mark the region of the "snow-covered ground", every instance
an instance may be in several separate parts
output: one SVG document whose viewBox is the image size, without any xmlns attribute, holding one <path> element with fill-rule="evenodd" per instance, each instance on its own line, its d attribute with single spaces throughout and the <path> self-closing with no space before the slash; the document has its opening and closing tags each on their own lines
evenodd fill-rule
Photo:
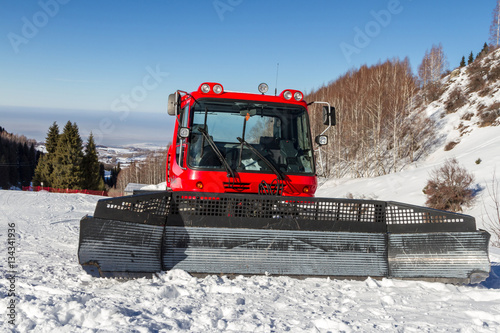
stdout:
<svg viewBox="0 0 500 333">
<path fill-rule="evenodd" d="M 494 272 L 482 286 L 458 286 L 440 283 L 367 278 L 363 281 L 337 280 L 311 278 L 302 280 L 285 277 L 260 276 L 228 278 L 214 276 L 195 278 L 180 270 L 162 273 L 152 279 L 122 280 L 92 278 L 83 271 L 77 261 L 79 221 L 82 216 L 92 213 L 99 197 L 77 194 L 60 194 L 40 192 L 0 191 L 0 250 L 3 258 L 0 262 L 0 331 L 7 332 L 14 328 L 19 332 L 163 332 L 169 331 L 210 332 L 226 331 L 231 332 L 462 332 L 498 332 L 500 327 L 500 279 Z M 15 224 L 15 260 L 17 264 L 15 279 L 11 281 L 7 258 L 8 224 Z M 9 325 L 9 303 L 15 299 L 15 326 Z M 500 262 L 500 250 L 492 248 L 491 258 L 492 262 Z M 15 298 L 9 296 L 9 289 L 17 294 Z"/>
<path fill-rule="evenodd" d="M 374 280 L 370 278 L 360 281 L 309 278 L 304 280 L 282 277 L 261 276 L 228 278 L 214 276 L 195 278 L 180 269 L 162 273 L 151 279 L 121 280 L 92 278 L 83 271 L 77 260 L 79 221 L 82 216 L 93 213 L 98 197 L 80 194 L 60 194 L 40 192 L 0 191 L 0 296 L 0 332 L 161 332 L 174 331 L 199 332 L 500 332 L 500 248 L 490 247 L 492 270 L 489 278 L 480 285 L 464 286 L 416 281 L 404 281 L 393 279 Z M 500 179 L 500 127 L 477 128 L 473 120 L 467 125 L 469 130 L 461 135 L 457 128 L 465 109 L 443 117 L 442 102 L 437 101 L 426 110 L 427 114 L 441 120 L 439 129 L 444 142 L 460 139 L 460 143 L 448 152 L 439 146 L 425 159 L 399 173 L 368 179 L 334 179 L 327 182 L 318 190 L 317 197 L 344 197 L 348 195 L 424 205 L 425 197 L 422 191 L 432 170 L 440 166 L 448 158 L 455 157 L 463 167 L 475 174 L 478 192 L 476 204 L 464 212 L 475 217 L 479 228 L 490 228 L 488 215 L 496 214 L 490 193 L 494 174 Z M 149 189 L 164 189 L 164 183 Z M 9 265 L 14 259 L 17 267 L 12 269 Z M 9 233 L 16 235 L 11 241 Z"/>
<path fill-rule="evenodd" d="M 387 201 L 396 201 L 425 206 L 426 197 L 423 190 L 432 171 L 442 166 L 445 159 L 456 158 L 459 164 L 474 175 L 476 182 L 477 193 L 475 205 L 469 208 L 465 208 L 464 213 L 475 217 L 478 227 L 489 230 L 490 220 L 487 215 L 496 216 L 492 194 L 493 188 L 493 178 L 496 173 L 496 180 L 500 182 L 500 127 L 493 127 L 477 128 L 471 133 L 462 137 L 461 142 L 454 149 L 447 151 L 441 148 L 432 153 L 426 160 L 412 166 L 401 172 L 380 177 L 351 179 L 347 178 L 329 180 L 322 185 L 316 193 L 317 197 L 334 197 L 341 198 L 350 195 L 356 198 L 363 198 Z M 500 184 L 496 183 L 500 195 Z M 481 161 L 478 165 L 477 162 L 479 158 Z"/>
<path fill-rule="evenodd" d="M 122 280 L 92 278 L 83 271 L 77 260 L 79 221 L 82 216 L 93 213 L 98 197 L 80 194 L 60 194 L 40 192 L 0 191 L 0 277 L 0 331 L 35 332 L 164 332 L 169 331 L 204 332 L 440 332 L 500 332 L 500 249 L 490 247 L 491 277 L 480 285 L 464 286 L 416 281 L 404 281 L 392 279 L 375 280 L 368 278 L 362 281 L 320 279 L 314 278 L 299 280 L 287 277 L 260 276 L 228 278 L 212 276 L 196 279 L 180 269 L 162 273 L 152 279 Z M 462 166 L 473 172 L 481 190 L 475 206 L 465 212 L 476 217 L 479 227 L 485 227 L 486 212 L 493 213 L 491 199 L 486 189 L 491 185 L 495 167 L 500 164 L 500 126 L 476 129 L 461 139 L 461 143 L 449 152 L 439 148 L 424 161 L 399 173 L 370 179 L 330 180 L 319 189 L 317 196 L 344 197 L 348 192 L 355 196 L 398 201 L 423 205 L 425 200 L 422 190 L 430 172 L 447 158 L 456 157 Z M 8 256 L 14 256 L 17 266 L 13 280 Z M 9 229 L 15 229 L 15 240 L 9 244 Z M 150 189 L 164 189 L 164 183 Z M 11 244 L 16 252 L 9 254 Z M 13 318 L 15 325 L 9 323 Z"/>
</svg>

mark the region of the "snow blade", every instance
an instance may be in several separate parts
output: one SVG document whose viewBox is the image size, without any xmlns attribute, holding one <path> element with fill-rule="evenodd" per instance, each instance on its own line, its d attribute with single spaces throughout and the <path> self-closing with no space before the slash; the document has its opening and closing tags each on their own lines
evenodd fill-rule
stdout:
<svg viewBox="0 0 500 333">
<path fill-rule="evenodd" d="M 368 200 L 261 196 L 254 195 L 182 192 L 159 192 L 124 197 L 99 200 L 93 217 L 85 217 L 81 220 L 80 239 L 78 254 L 80 263 L 88 273 L 95 276 L 146 277 L 163 270 L 182 269 L 193 274 L 265 274 L 303 277 L 316 276 L 343 278 L 385 277 L 433 280 L 457 283 L 477 283 L 487 278 L 490 268 L 488 253 L 489 233 L 476 229 L 474 217 L 399 203 Z"/>
</svg>

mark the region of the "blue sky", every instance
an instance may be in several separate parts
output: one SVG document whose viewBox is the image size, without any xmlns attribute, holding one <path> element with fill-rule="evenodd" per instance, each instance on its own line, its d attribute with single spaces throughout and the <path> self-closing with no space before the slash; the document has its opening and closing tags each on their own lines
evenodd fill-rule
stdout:
<svg viewBox="0 0 500 333">
<path fill-rule="evenodd" d="M 458 0 L 450 1 L 413 0 L 353 1 L 262 1 L 258 0 L 148 1 L 44 0 L 34 1 L 0 0 L 0 106 L 62 109 L 69 118 L 72 113 L 111 112 L 122 120 L 131 112 L 165 112 L 168 94 L 178 89 L 192 91 L 205 81 L 218 81 L 228 90 L 256 92 L 259 82 L 267 82 L 274 92 L 277 67 L 279 62 L 278 91 L 288 88 L 310 91 L 363 64 L 371 65 L 389 58 L 408 56 L 415 72 L 425 52 L 434 44 L 442 43 L 451 69 L 458 65 L 462 56 L 479 52 L 488 35 L 495 0 L 474 2 Z M 11 129 L 19 133 L 23 129 Z"/>
</svg>

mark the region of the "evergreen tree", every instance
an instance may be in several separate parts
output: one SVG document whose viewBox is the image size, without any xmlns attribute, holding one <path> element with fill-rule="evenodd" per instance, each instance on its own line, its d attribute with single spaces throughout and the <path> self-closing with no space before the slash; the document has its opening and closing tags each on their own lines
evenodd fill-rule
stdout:
<svg viewBox="0 0 500 333">
<path fill-rule="evenodd" d="M 469 66 L 472 62 L 473 64 L 474 58 L 474 56 L 472 50 L 469 56 L 468 61 L 467 65 L 468 64 Z"/>
<path fill-rule="evenodd" d="M 8 187 L 8 168 L 5 153 L 5 149 L 3 140 L 1 134 L 0 137 L 0 188 L 4 188 Z M 1 126 L 0 129 L 0 135 L 3 131 L 3 129 Z"/>
<path fill-rule="evenodd" d="M 45 140 L 45 144 L 47 152 L 48 153 L 41 158 L 39 158 L 37 166 L 36 165 L 34 176 L 32 181 L 34 186 L 41 186 L 43 182 L 43 187 L 51 187 L 53 182 L 53 175 L 55 159 L 54 161 L 55 152 L 59 141 L 60 136 L 59 132 L 59 128 L 56 122 L 54 122 L 49 129 Z"/>
<path fill-rule="evenodd" d="M 478 55 L 478 57 L 481 57 L 487 55 L 489 51 L 489 47 L 487 43 L 485 42 L 482 49 Z"/>
<path fill-rule="evenodd" d="M 17 145 L 15 144 L 10 144 L 8 147 L 8 156 L 7 160 L 9 164 L 9 184 L 12 186 L 17 186 L 19 182 L 18 164 Z"/>
<path fill-rule="evenodd" d="M 63 129 L 63 133 L 60 135 L 54 156 L 54 165 L 52 187 L 64 189 L 80 189 L 83 181 L 84 172 L 82 164 L 83 159 L 82 142 L 76 123 L 72 124 L 69 120 Z"/>
<path fill-rule="evenodd" d="M 33 144 L 29 147 L 28 158 L 29 168 L 31 177 L 33 176 L 35 171 L 37 159 L 37 152 L 35 149 L 35 145 Z M 30 178 L 29 181 L 31 180 Z"/>
<path fill-rule="evenodd" d="M 35 173 L 32 180 L 33 186 L 51 187 L 52 185 L 51 179 L 52 179 L 53 166 L 51 161 L 48 160 L 53 157 L 46 154 L 39 156 L 37 165 L 35 169 Z"/>
<path fill-rule="evenodd" d="M 59 128 L 56 122 L 54 122 L 49 129 L 45 142 L 47 153 L 51 154 L 55 153 L 56 149 L 59 139 L 60 135 L 59 132 Z"/>
<path fill-rule="evenodd" d="M 111 188 L 116 188 L 116 187 L 118 176 L 121 170 L 120 163 L 119 161 L 117 164 L 117 165 L 110 169 L 110 177 L 107 179 L 106 184 Z"/>
<path fill-rule="evenodd" d="M 28 146 L 25 141 L 24 144 L 18 143 L 18 172 L 19 182 L 21 186 L 28 186 L 30 181 L 33 174 L 31 172 L 31 168 L 28 155 L 29 155 L 29 150 Z"/>
<path fill-rule="evenodd" d="M 463 56 L 460 63 L 460 67 L 464 67 L 466 65 L 465 62 L 465 57 Z"/>
<path fill-rule="evenodd" d="M 98 157 L 96 147 L 92 133 L 91 132 L 87 142 L 84 158 L 83 156 L 83 165 L 84 175 L 82 184 L 82 188 L 90 190 L 105 190 L 105 186 L 103 178 L 101 175 L 101 165 L 98 160 Z"/>
</svg>

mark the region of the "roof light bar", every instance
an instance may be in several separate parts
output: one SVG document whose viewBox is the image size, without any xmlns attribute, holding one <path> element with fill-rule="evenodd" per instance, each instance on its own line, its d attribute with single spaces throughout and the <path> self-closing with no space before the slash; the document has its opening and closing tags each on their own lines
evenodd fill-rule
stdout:
<svg viewBox="0 0 500 333">
<path fill-rule="evenodd" d="M 212 82 L 204 82 L 206 83 L 202 83 L 199 88 L 199 91 L 203 93 L 209 93 L 220 94 L 224 92 L 223 86 L 221 84 Z"/>
</svg>

